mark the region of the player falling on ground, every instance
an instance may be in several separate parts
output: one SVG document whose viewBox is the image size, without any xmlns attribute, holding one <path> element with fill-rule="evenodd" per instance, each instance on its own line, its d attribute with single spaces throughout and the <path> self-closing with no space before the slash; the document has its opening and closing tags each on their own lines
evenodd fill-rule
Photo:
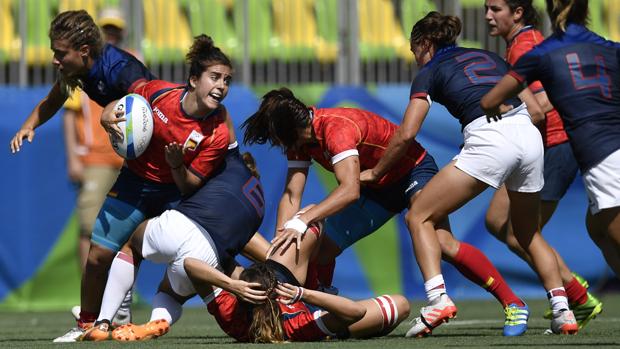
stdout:
<svg viewBox="0 0 620 349">
<path fill-rule="evenodd" d="M 268 92 L 264 97 L 258 111 L 244 122 L 246 143 L 269 143 L 286 150 L 289 164 L 284 193 L 279 204 L 277 221 L 278 235 L 287 232 L 303 233 L 308 224 L 325 219 L 326 238 L 323 242 L 318 258 L 318 271 L 310 270 L 310 283 L 316 272 L 329 286 L 331 282 L 329 275 L 326 281 L 324 273 L 331 273 L 328 267 L 337 255 L 357 241 L 374 232 L 395 215 L 411 206 L 427 183 L 437 172 L 437 166 L 431 155 L 414 140 L 405 150 L 403 160 L 374 183 L 360 187 L 359 172 L 375 166 L 387 147 L 390 139 L 396 132 L 397 126 L 376 114 L 361 109 L 345 108 L 329 108 L 319 109 L 307 106 L 297 99 L 289 89 L 282 88 Z M 505 309 L 506 319 L 503 333 L 508 336 L 521 335 L 527 328 L 528 311 L 524 304 L 512 291 L 500 274 L 482 252 L 473 246 L 456 240 L 452 235 L 448 219 L 445 217 L 435 229 L 439 238 L 441 255 L 471 281 L 485 288 L 497 298 Z M 311 159 L 315 161 L 328 170 L 334 173 L 339 184 L 324 200 L 297 217 L 292 216 L 299 210 Z M 309 284 L 312 289 L 317 285 Z"/>
</svg>

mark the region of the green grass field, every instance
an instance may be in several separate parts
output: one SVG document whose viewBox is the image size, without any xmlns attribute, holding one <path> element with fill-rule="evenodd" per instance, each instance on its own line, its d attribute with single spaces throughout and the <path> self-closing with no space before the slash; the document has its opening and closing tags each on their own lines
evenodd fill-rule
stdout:
<svg viewBox="0 0 620 349">
<path fill-rule="evenodd" d="M 153 341 L 137 343 L 117 343 L 113 342 L 95 343 L 55 344 L 51 342 L 52 338 L 61 335 L 74 325 L 70 312 L 15 313 L 7 312 L 0 313 L 0 348 L 32 348 L 65 346 L 91 348 L 203 348 L 207 347 L 232 349 L 251 347 L 268 348 L 272 347 L 291 346 L 295 348 L 412 348 L 513 348 L 517 347 L 540 348 L 592 347 L 601 348 L 620 348 L 620 295 L 610 295 L 601 297 L 605 305 L 603 313 L 576 336 L 542 335 L 550 322 L 541 318 L 547 304 L 545 300 L 529 301 L 531 315 L 528 332 L 524 336 L 516 338 L 505 338 L 501 336 L 503 321 L 503 313 L 495 301 L 458 301 L 459 310 L 458 318 L 436 329 L 432 337 L 421 339 L 411 339 L 402 337 L 408 328 L 408 320 L 387 337 L 365 340 L 330 341 L 314 343 L 299 343 L 275 345 L 241 344 L 235 342 L 224 334 L 204 308 L 187 308 L 181 319 L 166 336 Z M 134 317 L 137 322 L 147 321 L 150 309 L 142 308 L 135 311 Z M 412 304 L 416 308 L 424 305 L 419 300 Z"/>
</svg>

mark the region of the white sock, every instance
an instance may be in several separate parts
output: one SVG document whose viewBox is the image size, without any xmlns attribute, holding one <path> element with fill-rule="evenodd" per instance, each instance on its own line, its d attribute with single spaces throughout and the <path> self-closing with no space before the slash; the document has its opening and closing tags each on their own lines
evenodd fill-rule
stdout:
<svg viewBox="0 0 620 349">
<path fill-rule="evenodd" d="M 132 257 L 122 252 L 118 252 L 112 263 L 102 300 L 101 309 L 97 321 L 104 320 L 112 320 L 124 299 L 128 291 L 132 288 L 135 278 L 135 270 Z"/>
<path fill-rule="evenodd" d="M 442 274 L 438 274 L 425 282 L 424 285 L 427 297 L 429 303 L 436 299 L 442 294 L 446 293 L 446 290 L 444 280 Z"/>
<path fill-rule="evenodd" d="M 153 299 L 152 304 L 153 307 L 150 320 L 151 321 L 162 319 L 166 320 L 170 325 L 174 324 L 181 317 L 182 311 L 182 304 L 169 295 L 163 292 L 157 292 Z"/>
<path fill-rule="evenodd" d="M 556 314 L 562 311 L 569 309 L 568 301 L 566 292 L 564 287 L 558 287 L 560 288 L 555 288 L 547 291 L 547 296 L 549 300 L 553 313 Z"/>
</svg>

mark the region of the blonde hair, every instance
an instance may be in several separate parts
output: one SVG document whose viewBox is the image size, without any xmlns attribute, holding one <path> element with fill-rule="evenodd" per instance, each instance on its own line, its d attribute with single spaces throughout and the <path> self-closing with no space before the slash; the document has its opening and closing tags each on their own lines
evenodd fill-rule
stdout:
<svg viewBox="0 0 620 349">
<path fill-rule="evenodd" d="M 249 282 L 253 282 L 260 283 L 268 294 L 268 298 L 265 302 L 258 304 L 247 304 L 251 307 L 252 319 L 248 333 L 250 340 L 256 343 L 279 343 L 285 341 L 284 332 L 281 321 L 281 312 L 276 297 L 275 288 L 277 285 L 277 280 L 273 271 L 264 263 L 256 263 L 243 271 L 240 276 L 240 279 Z"/>
<path fill-rule="evenodd" d="M 547 12 L 550 18 L 554 32 L 560 31 L 565 32 L 567 23 L 570 22 L 581 25 L 586 25 L 588 21 L 588 0 L 546 0 Z"/>
<path fill-rule="evenodd" d="M 96 59 L 101 55 L 103 48 L 103 41 L 100 29 L 96 24 L 92 17 L 84 10 L 78 10 L 76 11 L 66 11 L 59 14 L 52 20 L 48 35 L 51 41 L 62 40 L 67 40 L 72 49 L 77 50 L 84 45 L 88 45 L 90 49 L 89 54 L 91 58 Z M 60 74 L 59 81 L 62 93 L 68 96 L 77 88 L 84 86 L 79 77 L 67 77 Z"/>
</svg>

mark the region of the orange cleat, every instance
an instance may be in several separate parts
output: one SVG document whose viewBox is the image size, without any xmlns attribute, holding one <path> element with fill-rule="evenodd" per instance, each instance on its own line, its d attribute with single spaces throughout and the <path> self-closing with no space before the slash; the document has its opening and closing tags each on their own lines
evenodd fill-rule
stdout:
<svg viewBox="0 0 620 349">
<path fill-rule="evenodd" d="M 117 341 L 143 341 L 153 339 L 161 336 L 165 334 L 169 331 L 170 327 L 169 323 L 166 320 L 160 319 L 158 320 L 154 320 L 142 325 L 131 324 L 124 325 L 117 328 L 112 331 L 112 338 Z"/>
</svg>

